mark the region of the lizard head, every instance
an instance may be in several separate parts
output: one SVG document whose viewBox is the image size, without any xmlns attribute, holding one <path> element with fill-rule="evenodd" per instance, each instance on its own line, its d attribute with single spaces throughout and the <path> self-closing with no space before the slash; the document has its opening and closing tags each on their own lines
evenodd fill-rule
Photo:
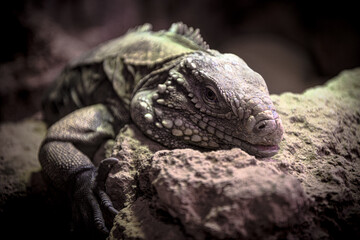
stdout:
<svg viewBox="0 0 360 240">
<path fill-rule="evenodd" d="M 238 147 L 253 155 L 260 157 L 268 157 L 276 154 L 279 149 L 278 145 L 283 138 L 283 126 L 272 102 L 264 79 L 250 68 L 242 59 L 232 54 L 221 54 L 210 49 L 208 53 L 198 52 L 186 56 L 173 68 L 169 71 L 163 81 L 152 88 L 143 89 L 136 94 L 132 101 L 132 118 L 143 131 L 152 138 L 165 145 L 172 148 L 181 148 L 195 146 L 211 149 L 223 149 Z"/>
</svg>

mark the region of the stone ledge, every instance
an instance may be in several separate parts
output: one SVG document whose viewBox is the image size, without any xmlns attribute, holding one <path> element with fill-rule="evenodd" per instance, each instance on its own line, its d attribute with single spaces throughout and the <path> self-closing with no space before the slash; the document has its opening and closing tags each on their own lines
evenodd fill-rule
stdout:
<svg viewBox="0 0 360 240">
<path fill-rule="evenodd" d="M 357 224 L 360 220 L 360 141 L 360 68 L 344 72 L 324 85 L 310 89 L 301 94 L 286 93 L 272 96 L 275 105 L 284 125 L 285 133 L 280 152 L 271 159 L 257 159 L 238 149 L 209 152 L 201 152 L 188 149 L 164 150 L 158 152 L 147 147 L 148 141 L 131 125 L 119 135 L 113 154 L 121 159 L 119 166 L 114 168 L 108 179 L 107 186 L 109 193 L 113 199 L 121 199 L 116 205 L 122 209 L 116 220 L 109 239 L 207 239 L 239 239 L 276 239 L 283 238 L 302 239 L 355 238 L 360 236 L 360 230 Z M 133 186 L 124 191 L 124 186 Z M 138 155 L 135 150 L 142 149 Z M 132 156 L 125 159 L 120 156 Z"/>
</svg>

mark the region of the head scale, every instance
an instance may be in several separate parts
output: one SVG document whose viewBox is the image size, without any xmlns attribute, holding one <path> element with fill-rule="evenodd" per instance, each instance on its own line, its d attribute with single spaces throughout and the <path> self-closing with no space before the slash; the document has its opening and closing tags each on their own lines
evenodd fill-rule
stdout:
<svg viewBox="0 0 360 240">
<path fill-rule="evenodd" d="M 243 60 L 232 54 L 221 54 L 212 50 L 206 52 L 200 51 L 187 55 L 173 68 L 167 73 L 160 77 L 161 81 L 151 88 L 139 89 L 133 98 L 131 106 L 132 118 L 145 133 L 155 140 L 171 148 L 198 147 L 212 149 L 239 147 L 251 154 L 261 157 L 273 156 L 278 150 L 278 145 L 282 138 L 283 130 L 281 121 L 270 98 L 266 84 L 262 77 L 247 66 Z"/>
</svg>

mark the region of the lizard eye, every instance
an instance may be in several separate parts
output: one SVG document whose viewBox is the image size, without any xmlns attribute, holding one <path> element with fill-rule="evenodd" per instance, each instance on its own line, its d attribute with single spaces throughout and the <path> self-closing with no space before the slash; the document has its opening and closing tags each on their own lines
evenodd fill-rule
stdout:
<svg viewBox="0 0 360 240">
<path fill-rule="evenodd" d="M 206 101 L 211 102 L 215 102 L 217 99 L 217 97 L 215 93 L 210 87 L 206 87 L 204 91 L 204 97 Z"/>
</svg>

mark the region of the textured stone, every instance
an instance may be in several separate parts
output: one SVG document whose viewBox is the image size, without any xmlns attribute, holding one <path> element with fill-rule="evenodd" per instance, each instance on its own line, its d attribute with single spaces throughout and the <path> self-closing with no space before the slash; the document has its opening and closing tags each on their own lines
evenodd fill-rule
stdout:
<svg viewBox="0 0 360 240">
<path fill-rule="evenodd" d="M 148 139 L 133 125 L 126 125 L 120 132 L 113 146 L 110 143 L 109 146 L 113 148 L 106 152 L 107 157 L 114 156 L 119 159 L 119 163 L 113 167 L 111 172 L 108 177 L 107 184 L 107 193 L 111 196 L 115 206 L 119 209 L 135 201 L 137 197 L 137 193 L 139 172 L 149 167 L 152 155 L 157 151 L 165 148 L 157 143 Z"/>
<path fill-rule="evenodd" d="M 150 141 L 145 138 L 132 125 L 119 134 L 112 155 L 121 159 L 119 165 L 113 168 L 107 182 L 107 188 L 110 195 L 121 209 L 110 235 L 110 239 L 189 239 L 223 239 L 227 238 L 256 239 L 323 239 L 360 238 L 360 230 L 357 224 L 360 220 L 360 96 L 360 68 L 344 72 L 323 86 L 311 89 L 301 94 L 286 93 L 272 98 L 283 121 L 285 132 L 280 152 L 271 159 L 257 159 L 236 148 L 224 151 L 204 152 L 188 149 L 164 150 L 158 151 L 161 147 L 149 149 Z M 170 236 L 171 231 L 177 234 Z"/>
<path fill-rule="evenodd" d="M 69 224 L 71 218 L 65 195 L 49 186 L 45 183 L 45 179 L 42 177 L 40 164 L 38 160 L 38 150 L 46 132 L 46 125 L 42 122 L 33 118 L 15 122 L 1 123 L 0 128 L 0 222 L 2 238 L 23 239 L 72 239 Z"/>
<path fill-rule="evenodd" d="M 186 233 L 197 239 L 204 239 L 209 236 L 221 239 L 250 237 L 256 239 L 266 236 L 271 237 L 273 228 L 284 229 L 298 225 L 304 222 L 303 216 L 307 208 L 307 199 L 299 182 L 295 178 L 280 171 L 273 166 L 267 164 L 263 164 L 239 149 L 234 149 L 230 151 L 219 151 L 206 153 L 188 149 L 184 150 L 164 151 L 157 152 L 153 158 L 150 174 L 150 179 L 158 196 L 157 206 L 161 209 L 168 211 L 173 218 L 179 219 L 184 228 Z"/>
<path fill-rule="evenodd" d="M 45 125 L 42 121 L 25 120 L 17 123 L 4 123 L 0 125 L 0 203 L 0 213 L 1 211 L 1 207 L 8 199 L 25 196 L 27 193 L 27 187 L 29 187 L 31 183 L 32 173 L 39 172 L 41 168 L 37 158 L 37 152 L 40 146 L 40 144 L 45 135 L 46 129 Z"/>
</svg>

